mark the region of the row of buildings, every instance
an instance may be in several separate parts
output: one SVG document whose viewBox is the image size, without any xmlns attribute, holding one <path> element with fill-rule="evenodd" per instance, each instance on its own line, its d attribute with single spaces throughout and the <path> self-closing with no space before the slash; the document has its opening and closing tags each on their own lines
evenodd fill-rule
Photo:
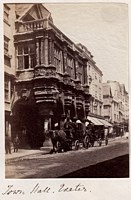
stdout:
<svg viewBox="0 0 131 200">
<path fill-rule="evenodd" d="M 72 41 L 54 25 L 51 13 L 41 4 L 4 4 L 4 71 L 5 76 L 4 80 L 5 86 L 5 133 L 9 134 L 13 137 L 18 134 L 23 144 L 29 143 L 31 147 L 41 146 L 44 139 L 43 131 L 47 129 L 54 129 L 57 123 L 59 129 L 67 116 L 72 119 L 78 119 L 82 121 L 86 120 L 88 118 L 92 119 L 94 118 L 103 120 L 104 123 L 108 122 L 109 125 L 122 126 L 128 122 L 129 116 L 129 108 L 128 95 L 124 85 L 114 81 L 102 82 L 102 72 L 96 64 L 90 51 L 82 44 L 76 44 Z"/>
</svg>

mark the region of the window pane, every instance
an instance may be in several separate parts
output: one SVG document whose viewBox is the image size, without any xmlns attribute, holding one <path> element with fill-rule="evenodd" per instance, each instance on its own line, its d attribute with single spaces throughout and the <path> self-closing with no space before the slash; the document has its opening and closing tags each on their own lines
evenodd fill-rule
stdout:
<svg viewBox="0 0 131 200">
<path fill-rule="evenodd" d="M 30 44 L 29 46 L 30 50 L 30 53 L 35 53 L 35 45 L 34 44 Z"/>
<path fill-rule="evenodd" d="M 7 90 L 5 90 L 5 100 L 9 100 L 9 91 Z"/>
<path fill-rule="evenodd" d="M 19 70 L 23 69 L 23 58 L 24 57 L 20 56 L 18 58 L 18 69 L 21 69 Z"/>
<path fill-rule="evenodd" d="M 22 46 L 18 46 L 18 55 L 22 55 Z"/>
<path fill-rule="evenodd" d="M 31 68 L 34 68 L 35 66 L 35 58 L 34 54 L 30 56 L 31 62 Z"/>
<path fill-rule="evenodd" d="M 6 77 L 5 79 L 5 83 L 4 81 L 5 84 L 4 85 L 6 90 L 10 89 L 9 88 L 9 81 Z"/>
<path fill-rule="evenodd" d="M 28 54 L 28 46 L 24 46 L 24 54 Z"/>
<path fill-rule="evenodd" d="M 24 69 L 28 69 L 29 67 L 29 56 L 24 56 Z"/>
<path fill-rule="evenodd" d="M 4 52 L 7 53 L 8 53 L 9 45 L 9 41 L 10 39 L 8 37 L 4 36 Z"/>
<path fill-rule="evenodd" d="M 5 89 L 4 87 L 5 91 L 5 100 L 9 100 L 9 79 L 6 75 L 5 78 L 4 83 Z"/>
</svg>

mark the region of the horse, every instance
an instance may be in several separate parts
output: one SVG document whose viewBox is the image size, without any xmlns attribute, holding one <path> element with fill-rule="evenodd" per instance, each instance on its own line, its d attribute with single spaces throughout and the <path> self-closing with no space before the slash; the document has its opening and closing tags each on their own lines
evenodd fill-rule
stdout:
<svg viewBox="0 0 131 200">
<path fill-rule="evenodd" d="M 54 153 L 59 152 L 63 152 L 61 151 L 67 152 L 65 151 L 69 150 L 69 145 L 67 141 L 66 134 L 63 129 L 59 129 L 61 130 L 50 130 L 49 132 L 49 136 L 51 139 L 51 143 L 52 141 L 53 149 L 49 152 L 51 153 L 56 152 Z"/>
</svg>

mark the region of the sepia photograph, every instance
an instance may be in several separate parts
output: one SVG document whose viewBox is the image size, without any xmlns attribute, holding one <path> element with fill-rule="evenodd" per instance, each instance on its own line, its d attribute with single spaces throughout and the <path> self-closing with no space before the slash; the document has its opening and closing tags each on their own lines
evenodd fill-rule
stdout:
<svg viewBox="0 0 131 200">
<path fill-rule="evenodd" d="M 48 179 L 53 178 L 57 179 L 80 178 L 88 179 L 97 178 L 129 178 L 129 96 L 128 35 L 128 28 L 129 24 L 128 19 L 128 4 L 124 3 L 104 3 L 100 2 L 74 3 L 39 3 L 34 1 L 34 3 L 3 3 L 3 34 L 4 83 L 4 131 L 5 179 Z M 86 191 L 85 187 L 79 183 L 73 190 L 78 191 Z M 39 190 L 39 184 L 36 184 L 31 193 L 37 193 Z M 71 190 L 63 185 L 59 188 L 60 192 Z M 10 185 L 5 193 L 9 193 L 13 186 Z M 50 188 L 46 188 L 46 193 Z"/>
</svg>

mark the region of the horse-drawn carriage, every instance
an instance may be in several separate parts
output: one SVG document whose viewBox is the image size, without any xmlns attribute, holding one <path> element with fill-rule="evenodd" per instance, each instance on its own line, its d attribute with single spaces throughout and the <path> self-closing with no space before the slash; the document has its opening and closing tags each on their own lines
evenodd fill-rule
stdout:
<svg viewBox="0 0 131 200">
<path fill-rule="evenodd" d="M 88 126 L 86 131 L 88 136 L 89 136 L 89 145 L 93 147 L 95 142 L 97 142 L 100 147 L 102 145 L 102 141 L 103 143 L 104 141 L 106 146 L 108 143 L 108 128 L 106 128 L 103 126 L 95 126 L 91 125 L 90 127 L 90 125 Z"/>
<path fill-rule="evenodd" d="M 70 120 L 68 118 L 64 125 L 60 130 L 50 130 L 49 133 L 53 146 L 53 150 L 50 152 L 62 152 L 69 151 L 73 149 L 78 150 L 80 147 L 81 146 L 87 149 L 92 146 L 93 147 L 95 142 L 97 142 L 101 147 L 102 141 L 106 140 L 105 141 L 106 146 L 108 143 L 108 138 L 107 134 L 105 137 L 104 128 L 100 127 L 95 128 L 90 122 L 86 128 L 85 124 L 78 120 L 75 122 L 73 122 Z"/>
<path fill-rule="evenodd" d="M 64 125 L 60 130 L 51 130 L 49 131 L 49 135 L 51 139 L 53 146 L 53 150 L 50 152 L 59 152 L 68 151 L 73 149 L 78 150 L 80 146 L 81 145 L 85 147 L 89 146 L 85 143 L 88 142 L 87 139 L 85 140 L 86 135 L 85 134 L 84 127 L 83 123 L 79 120 L 78 120 L 75 122 L 73 122 L 67 119 L 67 120 Z"/>
</svg>

